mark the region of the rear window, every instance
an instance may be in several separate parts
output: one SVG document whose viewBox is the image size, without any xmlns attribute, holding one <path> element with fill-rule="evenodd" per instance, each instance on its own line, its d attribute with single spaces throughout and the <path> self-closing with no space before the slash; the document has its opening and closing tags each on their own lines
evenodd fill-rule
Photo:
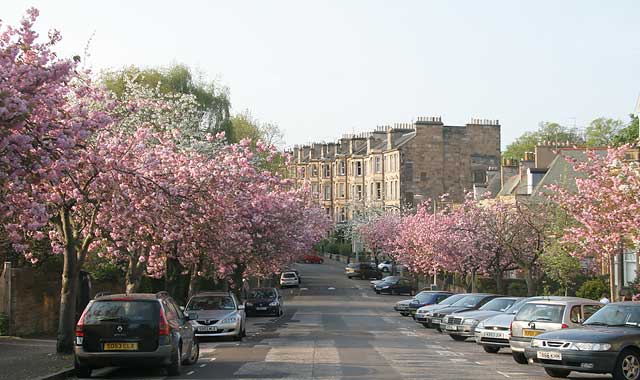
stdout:
<svg viewBox="0 0 640 380">
<path fill-rule="evenodd" d="M 108 301 L 95 301 L 88 310 L 85 316 L 85 324 L 96 324 L 102 322 L 119 322 L 123 323 L 130 322 L 136 322 L 155 321 L 159 315 L 159 304 L 155 301 L 133 301 L 110 300 Z"/>
<path fill-rule="evenodd" d="M 528 303 L 523 306 L 516 315 L 515 320 L 524 321 L 537 321 L 544 322 L 561 323 L 565 307 L 564 305 L 555 305 L 532 303 Z"/>
<path fill-rule="evenodd" d="M 194 296 L 189 302 L 185 310 L 192 311 L 219 310 L 235 310 L 235 304 L 233 298 L 229 296 Z"/>
<path fill-rule="evenodd" d="M 284 273 L 283 275 L 282 273 L 282 278 L 296 278 L 296 277 L 295 273 Z"/>
</svg>

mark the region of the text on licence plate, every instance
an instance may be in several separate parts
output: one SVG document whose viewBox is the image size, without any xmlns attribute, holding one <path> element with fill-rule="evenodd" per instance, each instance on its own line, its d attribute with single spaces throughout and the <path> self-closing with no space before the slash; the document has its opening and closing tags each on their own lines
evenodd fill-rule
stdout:
<svg viewBox="0 0 640 380">
<path fill-rule="evenodd" d="M 446 325 L 445 329 L 451 331 L 457 331 L 457 326 L 453 325 Z"/>
<path fill-rule="evenodd" d="M 217 327 L 213 326 L 198 326 L 197 330 L 200 331 L 215 332 L 219 329 Z"/>
<path fill-rule="evenodd" d="M 267 307 L 256 307 L 256 310 L 267 310 Z"/>
<path fill-rule="evenodd" d="M 539 330 L 523 329 L 523 336 L 526 337 L 533 337 L 541 334 L 544 331 Z"/>
<path fill-rule="evenodd" d="M 486 332 L 483 334 L 487 337 L 492 338 L 504 338 L 504 333 L 500 332 Z"/>
<path fill-rule="evenodd" d="M 537 354 L 537 359 L 556 360 L 562 360 L 562 355 L 560 352 L 550 351 L 538 351 Z"/>
<path fill-rule="evenodd" d="M 133 351 L 138 350 L 138 343 L 117 342 L 114 342 L 110 343 L 104 343 L 103 350 L 106 351 Z"/>
</svg>

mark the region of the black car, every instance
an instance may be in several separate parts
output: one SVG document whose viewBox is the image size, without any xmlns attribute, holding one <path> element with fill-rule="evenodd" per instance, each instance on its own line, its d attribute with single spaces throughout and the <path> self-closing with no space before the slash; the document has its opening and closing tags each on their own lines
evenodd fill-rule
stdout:
<svg viewBox="0 0 640 380">
<path fill-rule="evenodd" d="M 408 314 L 412 316 L 416 314 L 417 309 L 421 307 L 435 304 L 439 304 L 439 303 L 452 295 L 454 293 L 443 291 L 420 291 L 415 297 L 413 301 L 409 303 L 408 308 Z"/>
<path fill-rule="evenodd" d="M 245 305 L 245 311 L 248 316 L 266 315 L 281 316 L 284 312 L 284 305 L 283 298 L 276 288 L 257 288 L 252 290 L 248 293 Z"/>
<path fill-rule="evenodd" d="M 400 279 L 400 276 L 387 276 L 379 280 L 374 280 L 370 281 L 370 283 L 373 289 L 375 290 L 376 285 L 380 284 L 386 281 L 390 281 L 396 279 Z"/>
<path fill-rule="evenodd" d="M 410 279 L 402 278 L 395 278 L 376 285 L 375 288 L 376 293 L 381 294 L 405 294 L 414 295 L 416 291 L 416 288 L 414 284 Z"/>
<path fill-rule="evenodd" d="M 429 316 L 429 323 L 439 330 L 444 317 L 452 313 L 476 310 L 491 300 L 500 296 L 492 294 L 476 293 L 471 293 L 451 305 L 447 307 L 433 312 L 431 316 Z"/>
<path fill-rule="evenodd" d="M 171 297 L 165 291 L 155 294 L 119 294 L 97 297 L 88 304 L 76 325 L 75 338 L 74 359 L 76 375 L 80 377 L 90 377 L 92 370 L 103 367 L 150 366 L 164 366 L 170 375 L 180 375 L 181 364 L 194 365 L 199 357 L 199 344 L 190 321 L 198 318 L 196 314 L 185 315 Z"/>
<path fill-rule="evenodd" d="M 640 302 L 621 302 L 607 305 L 595 313 L 583 323 L 582 327 L 571 329 L 564 329 L 541 334 L 532 339 L 531 346 L 525 349 L 525 355 L 529 361 L 543 366 L 548 375 L 552 377 L 565 378 L 573 371 L 595 373 L 611 373 L 614 380 L 640 380 Z"/>
</svg>

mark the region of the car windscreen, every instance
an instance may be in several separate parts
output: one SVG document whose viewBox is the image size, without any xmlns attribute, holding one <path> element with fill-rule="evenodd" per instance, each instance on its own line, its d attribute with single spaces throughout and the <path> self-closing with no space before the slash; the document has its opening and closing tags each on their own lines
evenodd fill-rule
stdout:
<svg viewBox="0 0 640 380">
<path fill-rule="evenodd" d="M 196 296 L 191 298 L 185 310 L 192 311 L 221 310 L 235 310 L 235 305 L 234 301 L 232 297 L 223 295 L 217 296 Z"/>
<path fill-rule="evenodd" d="M 296 277 L 295 273 L 284 273 L 283 275 L 282 273 L 282 278 L 296 278 Z"/>
<path fill-rule="evenodd" d="M 467 295 L 460 294 L 456 294 L 448 297 L 440 302 L 439 305 L 452 305 L 460 300 L 466 296 Z"/>
<path fill-rule="evenodd" d="M 453 306 L 470 307 L 468 308 L 476 307 L 478 303 L 479 303 L 487 296 L 473 295 L 467 295 L 451 305 Z"/>
<path fill-rule="evenodd" d="M 132 322 L 151 322 L 156 321 L 159 315 L 159 304 L 155 301 L 133 300 L 107 300 L 103 301 L 96 301 L 92 303 L 85 316 L 85 324 L 96 324 L 101 322 L 110 321 L 123 323 Z"/>
<path fill-rule="evenodd" d="M 398 276 L 389 276 L 382 278 L 381 282 L 390 281 L 395 279 L 399 279 L 399 277 Z"/>
<path fill-rule="evenodd" d="M 439 295 L 436 293 L 424 292 L 420 292 L 422 293 L 418 293 L 415 297 L 419 302 L 424 303 L 434 303 Z"/>
<path fill-rule="evenodd" d="M 504 312 L 512 306 L 516 300 L 507 298 L 497 298 L 490 301 L 478 309 L 485 311 L 495 311 Z"/>
<path fill-rule="evenodd" d="M 516 315 L 514 320 L 523 321 L 535 321 L 546 322 L 561 323 L 565 307 L 565 305 L 532 303 L 528 303 L 522 307 Z"/>
<path fill-rule="evenodd" d="M 596 312 L 584 322 L 584 325 L 596 325 L 619 326 L 627 325 L 640 327 L 640 306 L 628 305 L 617 305 L 613 304 L 611 305 L 607 305 Z"/>
<path fill-rule="evenodd" d="M 260 299 L 267 298 L 271 299 L 276 297 L 276 292 L 272 289 L 256 289 L 254 290 L 253 290 L 249 293 L 248 298 L 255 299 Z"/>
</svg>

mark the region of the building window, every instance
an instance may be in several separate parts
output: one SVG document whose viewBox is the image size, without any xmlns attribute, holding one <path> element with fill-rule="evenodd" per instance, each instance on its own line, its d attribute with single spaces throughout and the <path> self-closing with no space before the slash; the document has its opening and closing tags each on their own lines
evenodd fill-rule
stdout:
<svg viewBox="0 0 640 380">
<path fill-rule="evenodd" d="M 338 162 L 338 171 L 339 175 L 343 176 L 345 175 L 346 167 L 345 162 L 341 160 L 341 161 Z"/>
<path fill-rule="evenodd" d="M 360 161 L 356 161 L 355 164 L 355 170 L 356 176 L 362 176 L 363 173 L 362 168 L 362 162 Z"/>
<path fill-rule="evenodd" d="M 346 216 L 345 207 L 341 207 L 340 210 L 340 221 L 344 221 L 346 220 Z"/>
<path fill-rule="evenodd" d="M 382 171 L 382 162 L 381 157 L 375 157 L 375 173 L 381 173 Z"/>
<path fill-rule="evenodd" d="M 382 199 L 382 184 L 381 182 L 377 182 L 375 183 L 376 187 L 376 199 L 378 200 Z"/>
<path fill-rule="evenodd" d="M 356 190 L 355 193 L 357 201 L 358 200 L 362 200 L 363 194 L 363 189 L 362 185 L 357 185 L 355 186 Z"/>
<path fill-rule="evenodd" d="M 345 198 L 345 184 L 343 183 L 339 183 L 338 186 L 337 197 L 340 198 Z"/>
<path fill-rule="evenodd" d="M 314 195 L 318 193 L 319 193 L 319 185 L 317 183 L 313 183 L 311 185 L 311 189 L 313 195 L 314 193 Z"/>
<path fill-rule="evenodd" d="M 327 184 L 325 185 L 324 186 L 324 200 L 331 200 L 331 185 Z"/>
<path fill-rule="evenodd" d="M 331 168 L 329 164 L 324 164 L 323 167 L 323 174 L 324 178 L 329 178 L 331 175 Z"/>
<path fill-rule="evenodd" d="M 316 166 L 315 164 L 311 166 L 311 176 L 313 177 L 317 177 L 318 175 L 318 169 L 317 164 Z"/>
<path fill-rule="evenodd" d="M 424 182 L 425 181 L 427 180 L 427 173 L 425 172 L 421 172 L 420 175 L 420 181 Z"/>
<path fill-rule="evenodd" d="M 305 178 L 306 173 L 306 169 L 305 167 L 301 167 L 299 172 L 300 174 L 300 178 Z"/>
</svg>

